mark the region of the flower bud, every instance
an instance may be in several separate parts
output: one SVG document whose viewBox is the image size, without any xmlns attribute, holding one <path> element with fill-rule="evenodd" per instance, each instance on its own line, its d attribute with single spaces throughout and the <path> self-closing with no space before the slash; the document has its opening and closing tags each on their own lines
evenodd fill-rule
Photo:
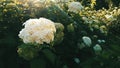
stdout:
<svg viewBox="0 0 120 68">
<path fill-rule="evenodd" d="M 68 25 L 67 28 L 68 32 L 74 32 L 74 25 L 72 23 Z"/>
<path fill-rule="evenodd" d="M 64 25 L 60 23 L 55 23 L 56 32 L 58 33 L 59 32 L 63 32 L 64 28 Z"/>
</svg>

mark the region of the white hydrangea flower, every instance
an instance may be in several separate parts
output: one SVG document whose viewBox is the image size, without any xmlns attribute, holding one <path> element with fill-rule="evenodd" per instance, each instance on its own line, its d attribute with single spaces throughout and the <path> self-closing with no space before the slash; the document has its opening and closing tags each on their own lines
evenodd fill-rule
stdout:
<svg viewBox="0 0 120 68">
<path fill-rule="evenodd" d="M 55 2 L 60 3 L 61 2 L 62 3 L 71 1 L 69 0 L 54 0 Z"/>
<path fill-rule="evenodd" d="M 74 60 L 78 65 L 80 62 L 79 58 L 74 58 Z"/>
<path fill-rule="evenodd" d="M 99 52 L 103 50 L 102 49 L 100 45 L 98 44 L 96 44 L 93 48 L 95 52 Z"/>
<path fill-rule="evenodd" d="M 26 7 L 37 8 L 41 8 L 51 5 L 52 1 L 53 0 L 16 0 L 15 3 L 21 4 Z"/>
<path fill-rule="evenodd" d="M 68 6 L 69 9 L 67 10 L 71 12 L 77 13 L 83 9 L 83 7 L 80 2 L 71 2 Z"/>
<path fill-rule="evenodd" d="M 34 43 L 43 44 L 45 41 L 45 43 L 49 43 L 53 41 L 54 39 L 54 34 L 56 31 L 55 25 L 53 21 L 52 23 L 52 21 L 45 18 L 41 18 L 39 19 L 30 19 L 26 21 L 23 25 L 26 27 L 24 28 L 20 31 L 20 32 L 18 36 L 22 39 L 23 39 L 23 42 L 26 43 Z"/>
<path fill-rule="evenodd" d="M 83 36 L 82 39 L 85 45 L 89 46 L 89 48 L 92 43 L 92 40 L 89 38 L 91 37 Z"/>
</svg>

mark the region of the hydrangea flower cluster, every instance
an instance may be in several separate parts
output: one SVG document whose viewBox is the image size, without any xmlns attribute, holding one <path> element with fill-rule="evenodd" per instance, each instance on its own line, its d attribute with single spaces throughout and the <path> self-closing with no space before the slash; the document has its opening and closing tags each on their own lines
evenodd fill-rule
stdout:
<svg viewBox="0 0 120 68">
<path fill-rule="evenodd" d="M 96 44 L 93 48 L 96 54 L 98 54 L 102 51 L 102 47 L 98 44 Z"/>
<path fill-rule="evenodd" d="M 55 25 L 54 22 L 51 21 L 51 20 L 44 18 L 41 18 L 37 19 L 30 19 L 26 21 L 23 25 L 26 27 L 24 28 L 20 31 L 19 36 L 22 40 L 23 38 L 23 42 L 26 43 L 32 43 L 43 44 L 45 41 L 45 43 L 49 43 L 53 41 L 54 39 L 54 34 L 56 31 Z"/>
<path fill-rule="evenodd" d="M 64 3 L 65 2 L 69 2 L 71 0 L 52 0 L 55 2 L 60 3 L 58 2 Z"/>
<path fill-rule="evenodd" d="M 53 2 L 53 0 L 15 0 L 14 2 L 17 4 L 21 4 L 25 7 L 33 8 L 31 7 L 37 8 L 41 8 L 46 6 L 47 5 L 51 5 L 49 4 Z"/>
<path fill-rule="evenodd" d="M 80 13 L 78 12 L 80 11 L 84 8 L 83 7 L 80 2 L 71 2 L 68 6 L 69 10 L 68 8 L 68 11 L 76 13 Z"/>
<path fill-rule="evenodd" d="M 90 46 L 92 43 L 92 41 L 90 37 L 84 36 L 83 35 L 82 39 L 85 45 L 90 47 Z"/>
</svg>

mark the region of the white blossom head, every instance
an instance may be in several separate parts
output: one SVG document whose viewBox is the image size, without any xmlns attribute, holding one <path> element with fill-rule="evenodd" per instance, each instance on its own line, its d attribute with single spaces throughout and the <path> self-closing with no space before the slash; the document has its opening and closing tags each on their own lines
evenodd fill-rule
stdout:
<svg viewBox="0 0 120 68">
<path fill-rule="evenodd" d="M 51 5 L 52 1 L 53 0 L 15 0 L 15 3 L 21 4 L 25 7 L 37 8 L 41 8 Z"/>
<path fill-rule="evenodd" d="M 24 43 L 32 43 L 43 44 L 45 41 L 45 43 L 49 43 L 53 41 L 54 39 L 54 34 L 56 31 L 55 25 L 54 22 L 53 22 L 50 20 L 45 18 L 41 18 L 39 19 L 30 19 L 26 21 L 23 25 L 26 27 L 24 28 L 20 31 L 20 32 L 18 36 L 22 39 Z"/>
<path fill-rule="evenodd" d="M 69 0 L 51 0 L 57 3 L 65 3 L 71 1 Z"/>
<path fill-rule="evenodd" d="M 80 11 L 84 8 L 83 7 L 80 2 L 71 2 L 68 6 L 69 10 L 68 8 L 68 11 L 76 13 L 80 13 L 78 12 Z"/>
<path fill-rule="evenodd" d="M 103 50 L 102 49 L 100 45 L 98 44 L 96 44 L 93 48 L 95 52 L 99 52 Z"/>
<path fill-rule="evenodd" d="M 74 60 L 78 65 L 80 62 L 79 58 L 74 58 Z"/>
<path fill-rule="evenodd" d="M 90 46 L 92 43 L 92 41 L 90 37 L 84 36 L 83 35 L 82 39 L 85 45 L 90 47 Z"/>
</svg>

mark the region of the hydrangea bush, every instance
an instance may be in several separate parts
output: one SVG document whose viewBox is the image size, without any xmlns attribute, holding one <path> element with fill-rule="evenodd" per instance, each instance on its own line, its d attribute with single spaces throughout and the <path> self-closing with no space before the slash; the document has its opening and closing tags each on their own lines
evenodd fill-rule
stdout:
<svg viewBox="0 0 120 68">
<path fill-rule="evenodd" d="M 91 3 L 90 6 L 84 6 L 83 2 L 85 1 L 83 0 L 79 0 L 81 1 L 75 0 L 33 0 L 35 1 L 29 0 L 13 0 L 9 1 L 5 0 L 6 1 L 1 1 L 0 6 L 0 42 L 0 68 L 10 68 L 8 67 L 17 68 L 119 68 L 120 66 L 120 45 L 119 47 L 120 41 L 120 31 L 119 33 L 120 25 L 120 9 L 119 7 L 115 7 L 107 9 L 103 8 L 104 9 L 94 10 L 94 6 L 98 3 L 95 2 L 98 0 L 90 0 Z"/>
</svg>

